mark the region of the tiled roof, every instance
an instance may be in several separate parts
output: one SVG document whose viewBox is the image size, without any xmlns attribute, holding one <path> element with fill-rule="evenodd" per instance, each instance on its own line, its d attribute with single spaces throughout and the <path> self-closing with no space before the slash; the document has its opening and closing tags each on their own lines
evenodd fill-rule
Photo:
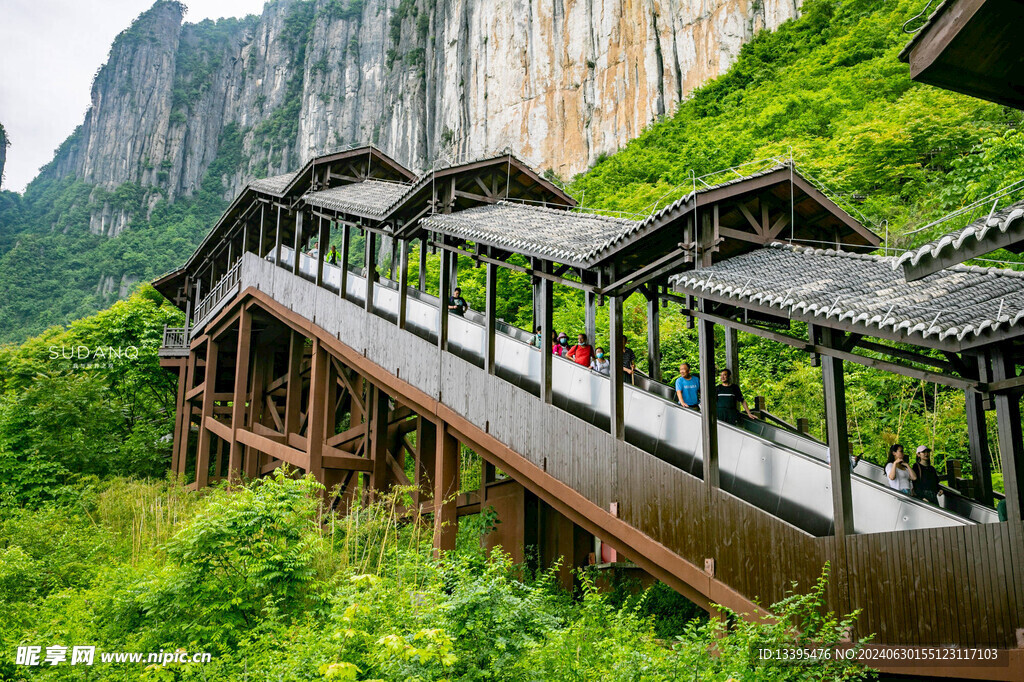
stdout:
<svg viewBox="0 0 1024 682">
<path fill-rule="evenodd" d="M 304 199 L 309 205 L 336 211 L 347 211 L 378 216 L 383 216 L 391 206 L 407 192 L 410 184 L 367 179 L 362 182 L 344 185 L 306 194 Z"/>
<path fill-rule="evenodd" d="M 279 195 L 284 191 L 295 175 L 295 172 L 255 180 L 249 183 L 249 188 L 257 191 Z"/>
<path fill-rule="evenodd" d="M 556 262 L 585 264 L 602 248 L 623 233 L 634 228 L 638 221 L 573 211 L 561 210 L 509 202 L 498 203 L 446 214 L 436 214 L 423 219 L 422 227 L 472 241 L 481 241 L 498 247 L 548 258 Z"/>
<path fill-rule="evenodd" d="M 706 268 L 676 275 L 670 279 L 677 291 L 695 295 L 710 294 L 777 309 L 781 315 L 823 320 L 846 321 L 866 328 L 866 334 L 873 328 L 942 339 L 952 337 L 961 340 L 970 335 L 1018 326 L 1024 334 L 1024 273 L 997 269 L 957 266 L 942 270 L 917 281 L 908 282 L 892 268 L 893 258 L 777 244 L 725 260 Z"/>
<path fill-rule="evenodd" d="M 1024 200 L 993 212 L 991 216 L 984 217 L 959 230 L 944 235 L 919 247 L 908 251 L 895 258 L 893 264 L 894 269 L 906 264 L 917 265 L 922 259 L 937 258 L 944 252 L 953 252 L 961 250 L 961 248 L 970 249 L 971 253 L 965 254 L 962 260 L 987 253 L 1000 247 L 994 246 L 983 251 L 977 251 L 976 247 L 984 245 L 986 237 L 1000 233 L 1005 233 L 1012 228 L 1020 227 L 1016 224 L 1024 217 Z"/>
<path fill-rule="evenodd" d="M 660 221 L 666 216 L 671 214 L 683 206 L 692 202 L 694 196 L 702 194 L 771 174 L 781 170 L 790 168 L 789 164 L 778 164 L 764 170 L 749 174 L 710 186 L 706 185 L 686 194 L 667 206 L 651 214 L 640 221 L 628 221 L 633 223 L 631 228 L 616 235 L 596 251 L 595 255 L 611 248 L 621 241 L 651 225 Z"/>
</svg>

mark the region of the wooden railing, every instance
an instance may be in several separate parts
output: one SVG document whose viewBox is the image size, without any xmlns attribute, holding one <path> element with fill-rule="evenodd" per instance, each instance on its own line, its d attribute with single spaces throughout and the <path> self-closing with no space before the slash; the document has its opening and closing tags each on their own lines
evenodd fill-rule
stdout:
<svg viewBox="0 0 1024 682">
<path fill-rule="evenodd" d="M 171 349 L 187 349 L 189 345 L 188 335 L 189 327 L 169 327 L 165 325 L 163 332 L 163 339 L 162 348 Z"/>
<path fill-rule="evenodd" d="M 240 270 L 241 260 L 239 260 L 218 281 L 213 288 L 200 302 L 196 308 L 192 321 L 193 326 L 197 326 L 205 320 L 208 316 L 228 295 L 236 292 L 240 281 Z"/>
</svg>

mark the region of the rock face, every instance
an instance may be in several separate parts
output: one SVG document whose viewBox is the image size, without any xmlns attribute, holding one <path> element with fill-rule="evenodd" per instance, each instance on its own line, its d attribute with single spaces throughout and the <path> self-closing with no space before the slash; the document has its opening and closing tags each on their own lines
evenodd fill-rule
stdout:
<svg viewBox="0 0 1024 682">
<path fill-rule="evenodd" d="M 44 172 L 58 178 L 70 176 L 110 189 L 131 182 L 171 198 L 193 195 L 211 172 L 227 198 L 253 177 L 291 170 L 314 155 L 352 144 L 373 142 L 405 164 L 423 170 L 436 159 L 473 157 L 509 147 L 530 163 L 567 177 L 586 168 L 597 156 L 622 146 L 659 115 L 670 113 L 687 92 L 722 72 L 757 30 L 774 27 L 797 14 L 799 0 L 274 0 L 259 17 L 182 25 L 182 6 L 161 0 L 115 40 L 108 62 L 97 74 L 86 119 Z M 118 233 L 125 220 L 111 215 L 94 217 L 92 229 L 110 235 Z"/>
</svg>

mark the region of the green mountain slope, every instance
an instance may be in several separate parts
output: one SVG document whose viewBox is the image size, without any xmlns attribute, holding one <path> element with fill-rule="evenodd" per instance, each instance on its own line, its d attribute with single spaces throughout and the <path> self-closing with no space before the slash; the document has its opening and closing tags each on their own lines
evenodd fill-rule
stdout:
<svg viewBox="0 0 1024 682">
<path fill-rule="evenodd" d="M 896 57 L 910 37 L 900 27 L 925 4 L 917 0 L 884 1 L 876 0 L 806 0 L 802 17 L 772 33 L 764 32 L 744 47 L 731 71 L 695 92 L 674 115 L 656 123 L 631 144 L 573 181 L 574 192 L 590 206 L 644 213 L 683 195 L 692 189 L 691 169 L 697 176 L 756 159 L 793 156 L 800 168 L 840 195 L 890 236 L 889 245 L 904 248 L 949 230 L 949 224 L 907 236 L 908 232 L 1024 176 L 1024 137 L 1018 129 L 1024 117 L 1019 111 L 911 82 L 908 67 Z"/>
</svg>

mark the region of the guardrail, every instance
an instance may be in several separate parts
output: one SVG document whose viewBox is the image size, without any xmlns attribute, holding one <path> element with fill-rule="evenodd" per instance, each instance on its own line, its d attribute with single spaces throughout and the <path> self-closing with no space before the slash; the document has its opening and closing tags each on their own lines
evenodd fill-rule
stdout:
<svg viewBox="0 0 1024 682">
<path fill-rule="evenodd" d="M 203 298 L 196 308 L 192 323 L 193 328 L 199 326 L 216 307 L 230 294 L 235 292 L 240 282 L 240 270 L 241 260 L 235 263 L 214 286 L 212 290 Z"/>
<path fill-rule="evenodd" d="M 162 348 L 174 349 L 189 348 L 188 334 L 189 327 L 169 327 L 165 325 L 163 332 L 163 339 Z"/>
</svg>

